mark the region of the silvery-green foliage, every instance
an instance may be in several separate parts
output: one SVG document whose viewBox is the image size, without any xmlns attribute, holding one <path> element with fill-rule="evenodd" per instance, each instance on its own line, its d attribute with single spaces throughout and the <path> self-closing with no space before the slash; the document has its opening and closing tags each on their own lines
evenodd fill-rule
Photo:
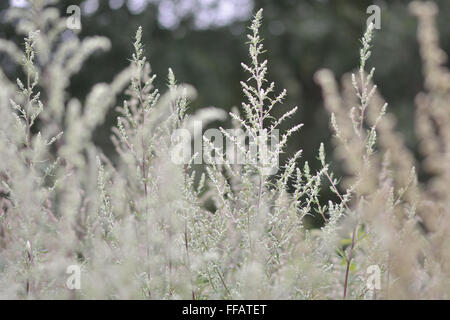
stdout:
<svg viewBox="0 0 450 320">
<path fill-rule="evenodd" d="M 169 69 L 167 90 L 163 95 L 153 86 L 154 78 L 143 51 L 141 27 L 136 32 L 131 66 L 116 77 L 111 84 L 95 84 L 83 105 L 78 99 L 67 97 L 66 89 L 71 75 L 80 70 L 82 63 L 92 51 L 110 46 L 106 39 L 92 38 L 79 41 L 76 37 L 57 43 L 57 36 L 62 30 L 55 11 L 38 1 L 33 4 L 49 20 L 42 24 L 49 29 L 31 32 L 26 42 L 24 67 L 27 72 L 27 84 L 17 81 L 21 96 L 9 91 L 11 111 L 6 118 L 11 120 L 2 130 L 4 144 L 16 147 L 10 152 L 22 154 L 22 161 L 5 163 L 2 168 L 2 187 L 7 195 L 8 210 L 17 210 L 28 217 L 25 222 L 5 214 L 3 227 L 15 232 L 14 239 L 4 239 L 6 249 L 1 256 L 9 281 L 19 284 L 3 295 L 36 297 L 49 296 L 88 298 L 240 298 L 261 297 L 280 298 L 313 297 L 314 283 L 303 274 L 318 267 L 317 278 L 321 277 L 320 261 L 306 257 L 320 255 L 320 246 L 304 231 L 303 218 L 316 208 L 324 215 L 327 208 L 319 203 L 318 197 L 323 170 L 313 175 L 306 162 L 303 170 L 298 167 L 301 151 L 297 152 L 272 178 L 267 175 L 264 166 L 282 153 L 289 136 L 302 126 L 297 125 L 281 135 L 268 152 L 261 152 L 270 141 L 264 139 L 298 109 L 294 107 L 277 120 L 269 112 L 284 99 L 286 91 L 274 96 L 275 83 L 267 84 L 267 61 L 259 61 L 263 51 L 259 30 L 262 18 L 262 10 L 255 15 L 249 36 L 250 66 L 242 64 L 251 77 L 241 85 L 247 101 L 242 104 L 244 118 L 236 111 L 232 113 L 236 136 L 222 129 L 226 138 L 231 140 L 244 160 L 244 164 L 229 162 L 226 152 L 204 138 L 204 157 L 209 160 L 214 149 L 216 161 L 209 161 L 205 173 L 199 174 L 191 167 L 198 154 L 192 154 L 185 164 L 175 164 L 170 157 L 177 146 L 176 130 L 183 129 L 191 133 L 196 121 L 208 122 L 224 118 L 223 111 L 210 107 L 192 116 L 187 113 L 189 100 L 195 97 L 195 91 L 191 86 L 177 83 L 173 71 Z M 111 161 L 95 148 L 91 133 L 102 122 L 107 111 L 127 81 L 129 85 L 125 91 L 127 98 L 117 110 L 120 114 L 112 137 L 120 158 Z M 70 292 L 64 288 L 64 269 L 71 264 L 82 265 L 84 279 L 82 291 Z M 31 130 L 36 120 L 41 121 L 45 139 Z M 33 273 L 50 263 L 56 275 Z M 4 51 L 17 56 L 17 47 L 3 42 Z M 17 26 L 34 29 L 26 15 Z M 46 92 L 46 100 L 42 102 L 34 89 L 38 86 Z M 50 78 L 49 82 L 41 82 L 38 76 L 42 71 Z M 290 182 L 296 187 L 293 193 L 287 191 Z M 37 183 L 24 184 L 25 176 Z M 246 145 L 244 135 L 253 137 Z M 35 55 L 39 58 L 39 65 L 34 65 Z M 206 208 L 211 199 L 214 209 Z M 23 195 L 30 195 L 25 202 Z M 55 150 L 48 149 L 54 143 Z"/>
<path fill-rule="evenodd" d="M 26 35 L 23 54 L 15 44 L 4 40 L 0 43 L 0 49 L 10 55 L 12 61 L 19 63 L 24 70 L 25 78 L 11 81 L 1 74 L 2 102 L 1 110 L 4 122 L 1 130 L 3 165 L 0 169 L 2 179 L 2 237 L 4 246 L 2 252 L 2 270 L 6 270 L 4 278 L 18 286 L 4 286 L 7 290 L 1 295 L 17 297 L 50 297 L 58 294 L 62 297 L 69 295 L 63 281 L 54 282 L 64 276 L 67 265 L 81 263 L 76 256 L 82 257 L 83 240 L 89 213 L 93 212 L 92 191 L 96 190 L 96 181 L 91 179 L 96 170 L 95 163 L 95 149 L 90 135 L 96 126 L 102 123 L 108 107 L 114 100 L 114 93 L 120 92 L 130 77 L 124 71 L 111 85 L 99 84 L 94 87 L 83 108 L 78 99 L 70 97 L 66 90 L 71 76 L 80 70 L 82 63 L 93 51 L 109 48 L 109 39 L 96 37 L 79 41 L 76 37 L 60 41 L 65 30 L 65 19 L 60 17 L 56 9 L 48 5 L 51 1 L 33 1 L 30 8 L 11 8 L 6 15 L 16 27 L 17 33 Z M 37 274 L 35 270 L 47 270 Z"/>
<path fill-rule="evenodd" d="M 322 86 L 336 140 L 336 159 L 342 160 L 348 173 L 342 181 L 334 176 L 323 143 L 318 148 L 319 171 L 313 172 L 298 150 L 285 163 L 277 164 L 290 136 L 301 128 L 301 123 L 276 136 L 282 123 L 297 111 L 297 107 L 286 110 L 279 119 L 272 116 L 272 108 L 281 108 L 286 91 L 276 94 L 276 84 L 268 82 L 268 66 L 259 29 L 262 22 L 262 9 L 255 14 L 248 37 L 250 63 L 241 65 L 249 77 L 241 82 L 244 102 L 230 113 L 233 130 L 217 129 L 227 141 L 225 148 L 195 127 L 226 118 L 224 111 L 213 107 L 203 108 L 192 115 L 188 103 L 197 96 L 193 86 L 178 83 L 173 70 L 168 68 L 166 90 L 155 89 L 153 75 L 142 44 L 143 30 L 139 27 L 134 38 L 131 65 L 109 82 L 95 84 L 83 102 L 67 92 L 71 76 L 82 71 L 83 62 L 95 51 L 109 49 L 110 41 L 103 37 L 91 37 L 79 40 L 77 35 L 64 33 L 66 22 L 52 5 L 55 1 L 33 0 L 30 9 L 11 8 L 6 15 L 25 39 L 23 50 L 11 42 L 0 39 L 0 50 L 23 68 L 24 77 L 11 81 L 0 69 L 0 183 L 0 298 L 221 299 L 251 298 L 272 299 L 310 299 L 345 298 L 402 297 L 448 297 L 448 288 L 442 285 L 448 278 L 445 241 L 449 225 L 442 214 L 449 195 L 420 188 L 411 158 L 395 151 L 407 151 L 386 118 L 386 105 L 372 84 L 374 69 L 366 74 L 373 29 L 371 24 L 363 36 L 358 74 L 344 78 L 342 99 L 330 71 L 322 70 L 316 76 Z M 437 65 L 427 70 L 430 94 L 420 97 L 419 132 L 427 150 L 436 150 L 435 141 L 447 146 L 445 126 L 438 132 L 443 137 L 435 138 L 426 117 L 447 116 L 443 111 L 447 99 L 435 78 L 447 77 Z M 93 142 L 93 132 L 101 124 L 121 93 L 127 97 L 116 109 L 119 115 L 111 136 L 118 157 L 107 158 Z M 82 269 L 81 290 L 71 290 L 66 286 L 67 266 L 78 265 Z M 437 162 L 431 151 L 427 160 L 435 171 L 434 185 L 446 185 L 449 169 Z M 368 291 L 366 269 L 375 265 L 381 269 L 383 289 Z M 434 43 L 429 11 L 425 12 L 421 42 Z M 315 215 L 323 220 L 323 228 L 308 230 L 304 222 L 307 215 Z M 438 214 L 424 216 L 432 236 L 425 235 L 417 225 L 425 209 Z M 200 142 L 204 149 L 184 154 L 183 147 Z M 335 198 L 325 200 L 320 189 L 330 187 Z M 431 111 L 424 107 L 430 99 L 435 102 Z"/>
<path fill-rule="evenodd" d="M 250 28 L 249 41 L 250 66 L 242 64 L 243 68 L 249 73 L 249 80 L 241 83 L 246 101 L 242 103 L 243 117 L 236 111 L 230 114 L 235 121 L 235 135 L 222 129 L 223 135 L 234 144 L 234 148 L 246 162 L 241 164 L 230 161 L 226 151 L 218 148 L 206 138 L 204 144 L 208 156 L 212 150 L 219 161 L 212 162 L 207 168 L 211 197 L 215 205 L 215 212 L 201 221 L 205 235 L 198 235 L 199 239 L 208 238 L 209 245 L 202 244 L 201 250 L 213 258 L 201 275 L 210 283 L 216 297 L 243 298 L 257 297 L 292 298 L 297 296 L 299 288 L 293 283 L 278 282 L 301 271 L 293 269 L 293 264 L 297 259 L 305 238 L 303 223 L 303 218 L 312 212 L 317 206 L 322 209 L 318 199 L 323 171 L 311 174 L 306 163 L 305 170 L 298 168 L 301 151 L 297 152 L 272 179 L 265 174 L 264 165 L 271 162 L 262 157 L 278 158 L 282 152 L 289 136 L 302 127 L 298 125 L 281 134 L 279 141 L 265 153 L 259 139 L 264 135 L 270 135 L 281 123 L 295 112 L 297 108 L 289 110 L 277 120 L 272 117 L 270 111 L 281 102 L 286 94 L 285 89 L 280 95 L 271 96 L 276 87 L 274 83 L 267 84 L 267 60 L 260 61 L 263 50 L 262 42 L 259 33 L 262 17 L 262 9 L 256 13 Z M 287 189 L 291 181 L 295 186 L 294 194 L 290 193 Z M 250 136 L 248 145 L 241 136 Z M 303 291 L 312 290 L 304 286 Z"/>
</svg>

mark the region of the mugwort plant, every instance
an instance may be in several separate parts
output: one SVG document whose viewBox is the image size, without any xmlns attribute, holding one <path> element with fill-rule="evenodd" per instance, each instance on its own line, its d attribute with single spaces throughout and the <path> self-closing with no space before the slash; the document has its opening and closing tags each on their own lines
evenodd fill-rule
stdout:
<svg viewBox="0 0 450 320">
<path fill-rule="evenodd" d="M 0 70 L 0 266 L 0 298 L 60 299 L 446 299 L 450 297 L 450 170 L 450 73 L 445 65 L 446 57 L 439 45 L 435 19 L 438 9 L 432 2 L 413 1 L 409 8 L 418 20 L 418 38 L 423 65 L 424 91 L 416 96 L 415 133 L 420 145 L 421 159 L 409 150 L 395 126 L 395 120 L 374 83 L 375 68 L 369 68 L 372 42 L 379 26 L 369 23 L 361 41 L 359 67 L 336 82 L 331 70 L 318 70 L 314 78 L 322 89 L 325 109 L 330 113 L 330 127 L 333 131 L 333 164 L 342 167 L 343 177 L 334 176 L 323 143 L 318 148 L 317 171 L 312 169 L 299 150 L 281 163 L 280 158 L 292 134 L 301 130 L 302 123 L 283 131 L 281 125 L 299 109 L 282 106 L 287 93 L 268 80 L 268 67 L 260 31 L 264 11 L 256 11 L 247 34 L 249 60 L 241 65 L 247 76 L 241 83 L 243 103 L 228 114 L 217 108 L 204 108 L 192 114 L 188 105 L 198 94 L 190 84 L 178 83 L 172 68 L 167 71 L 167 88 L 156 88 L 153 73 L 142 44 L 143 28 L 136 31 L 129 65 L 108 83 L 96 83 L 84 99 L 70 95 L 69 85 L 72 75 L 83 71 L 83 63 L 93 52 L 109 50 L 112 43 L 105 37 L 62 37 L 68 27 L 78 31 L 81 26 L 76 7 L 70 10 L 70 20 L 60 14 L 51 1 L 33 0 L 25 8 L 10 8 L 6 16 L 25 40 L 23 48 L 8 40 L 0 39 L 0 51 L 24 70 L 19 79 L 9 79 L 4 70 Z M 110 135 L 118 156 L 108 158 L 93 142 L 94 130 L 104 122 L 106 113 L 115 107 L 119 115 Z M 312 230 L 305 225 L 305 217 L 312 215 L 321 218 L 323 226 Z M 232 128 L 205 129 L 207 124 L 232 119 Z M 428 173 L 429 179 L 419 181 L 416 170 Z M 334 194 L 328 199 L 322 191 L 327 187 Z M 281 110 L 282 116 L 274 117 L 273 108 Z M 125 96 L 124 101 L 116 102 L 118 96 Z"/>
</svg>

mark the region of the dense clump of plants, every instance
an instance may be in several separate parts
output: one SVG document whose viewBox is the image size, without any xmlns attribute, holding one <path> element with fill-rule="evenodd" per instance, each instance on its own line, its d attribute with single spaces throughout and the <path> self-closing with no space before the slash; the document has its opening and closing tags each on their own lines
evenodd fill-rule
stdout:
<svg viewBox="0 0 450 320">
<path fill-rule="evenodd" d="M 249 63 L 242 65 L 249 78 L 241 82 L 244 100 L 241 107 L 230 114 L 235 131 L 219 129 L 232 148 L 221 147 L 211 136 L 198 134 L 193 129 L 198 122 L 206 123 L 228 117 L 221 109 L 205 108 L 194 114 L 189 114 L 189 101 L 195 98 L 195 88 L 177 83 L 173 70 L 168 70 L 167 91 L 161 92 L 153 86 L 154 78 L 141 43 L 143 29 L 137 29 L 130 66 L 108 83 L 97 83 L 83 101 L 69 95 L 68 88 L 71 76 L 82 71 L 83 62 L 95 51 L 109 49 L 110 41 L 103 37 L 79 38 L 63 36 L 67 25 L 56 9 L 44 1 L 31 1 L 28 9 L 11 8 L 7 16 L 25 38 L 24 51 L 9 41 L 0 39 L 0 50 L 23 67 L 23 76 L 13 81 L 0 73 L 0 298 L 41 298 L 199 299 L 357 299 L 450 298 L 450 175 L 450 73 L 444 66 L 446 58 L 439 46 L 434 20 L 438 8 L 432 3 L 413 2 L 409 7 L 419 20 L 418 37 L 422 54 L 425 91 L 417 95 L 415 131 L 423 155 L 419 161 L 407 147 L 395 127 L 395 121 L 373 83 L 374 71 L 368 65 L 374 28 L 369 25 L 361 41 L 359 69 L 353 74 L 345 75 L 339 86 L 329 69 L 316 72 L 316 81 L 323 88 L 324 104 L 330 115 L 330 125 L 334 132 L 335 158 L 346 174 L 337 180 L 332 173 L 322 144 L 318 149 L 319 171 L 313 172 L 298 152 L 278 167 L 277 162 L 291 134 L 301 129 L 299 124 L 280 134 L 268 147 L 267 137 L 278 131 L 279 125 L 298 110 L 281 106 L 287 91 L 276 94 L 276 85 L 267 81 L 268 61 L 263 59 L 264 50 L 259 30 L 262 20 L 262 9 L 255 14 L 248 33 Z M 104 120 L 106 112 L 115 106 L 120 115 L 111 137 L 119 156 L 109 160 L 93 142 L 93 132 Z M 182 161 L 173 161 L 186 134 L 200 142 L 204 154 L 182 154 Z M 67 284 L 69 266 L 81 267 L 81 287 L 75 290 Z M 319 229 L 308 229 L 303 225 L 306 215 L 320 215 L 325 225 Z M 427 173 L 430 178 L 419 183 L 415 167 Z M 272 107 L 286 110 L 279 119 L 271 115 Z M 320 193 L 329 187 L 336 197 L 325 199 Z M 127 97 L 117 108 L 115 98 L 123 94 Z M 194 166 L 199 157 L 204 160 L 204 166 Z"/>
</svg>

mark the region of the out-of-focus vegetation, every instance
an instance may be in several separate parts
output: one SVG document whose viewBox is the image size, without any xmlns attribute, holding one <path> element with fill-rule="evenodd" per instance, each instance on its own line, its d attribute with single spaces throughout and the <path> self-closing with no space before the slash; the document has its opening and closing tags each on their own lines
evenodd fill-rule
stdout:
<svg viewBox="0 0 450 320">
<path fill-rule="evenodd" d="M 191 110 L 212 105 L 229 110 L 234 106 L 239 106 L 242 98 L 239 82 L 244 76 L 243 70 L 235 67 L 247 58 L 247 51 L 241 44 L 245 40 L 246 22 L 250 17 L 253 8 L 264 8 L 266 13 L 262 33 L 266 42 L 267 56 L 274 66 L 270 71 L 270 77 L 289 92 L 286 104 L 300 106 L 301 110 L 289 124 L 303 122 L 302 134 L 297 134 L 289 144 L 290 154 L 301 145 L 306 159 L 312 159 L 315 155 L 309 150 L 315 150 L 321 141 L 329 141 L 330 133 L 326 124 L 326 115 L 322 106 L 320 90 L 313 80 L 313 74 L 320 68 L 327 67 L 339 76 L 352 70 L 358 55 L 359 39 L 369 15 L 365 12 L 368 6 L 375 4 L 381 7 L 381 29 L 374 41 L 373 64 L 377 66 L 376 80 L 382 83 L 381 93 L 390 103 L 390 110 L 397 115 L 400 127 L 407 138 L 408 145 L 417 148 L 411 127 L 413 119 L 413 97 L 422 87 L 420 57 L 415 34 L 417 22 L 407 10 L 408 1 L 332 0 L 255 0 L 235 1 L 225 0 L 203 1 L 181 0 L 122 1 L 118 0 L 86 1 L 61 0 L 57 6 L 63 15 L 68 5 L 75 4 L 90 8 L 82 17 L 82 30 L 80 36 L 103 35 L 111 39 L 111 50 L 97 54 L 88 60 L 85 71 L 74 77 L 70 86 L 70 92 L 75 96 L 85 96 L 92 84 L 102 81 L 108 81 L 128 64 L 131 36 L 140 25 L 146 32 L 143 40 L 155 74 L 165 74 L 167 66 L 171 66 L 181 81 L 190 83 L 198 89 L 199 95 L 191 106 Z M 441 15 L 437 19 L 443 51 L 450 52 L 450 24 L 447 18 L 450 14 L 450 1 L 437 0 Z M 109 139 L 109 127 L 115 123 L 115 113 L 111 111 L 104 126 L 97 131 L 95 140 L 108 154 L 114 151 Z M 220 3 L 232 3 L 234 14 L 225 15 L 238 17 L 222 20 L 213 17 L 221 12 Z M 10 26 L 1 22 L 0 37 L 14 40 L 17 44 L 24 41 L 16 36 Z M 8 72 L 13 79 L 16 71 L 4 55 L 0 55 L 0 63 Z M 199 25 L 197 15 L 210 7 L 212 13 L 205 18 L 206 22 Z M 2 1 L 0 8 L 3 12 L 8 5 L 7 1 Z M 160 77 L 155 83 L 164 85 L 164 78 Z M 180 16 L 171 16 L 172 11 Z"/>
</svg>

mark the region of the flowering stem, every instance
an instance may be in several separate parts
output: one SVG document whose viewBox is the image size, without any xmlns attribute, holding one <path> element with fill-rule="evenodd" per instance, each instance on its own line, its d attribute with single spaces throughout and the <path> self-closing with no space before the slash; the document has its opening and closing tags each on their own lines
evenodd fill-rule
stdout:
<svg viewBox="0 0 450 320">
<path fill-rule="evenodd" d="M 351 263 L 354 247 L 355 246 L 356 234 L 358 228 L 358 224 L 356 224 L 354 228 L 352 236 L 352 240 L 350 248 L 349 256 L 347 260 L 345 277 L 343 299 L 346 299 L 348 283 L 348 279 Z M 339 192 L 336 186 L 327 171 L 324 172 L 326 176 L 330 182 L 334 191 L 338 196 L 341 201 L 348 211 L 350 212 L 350 209 Z"/>
</svg>

